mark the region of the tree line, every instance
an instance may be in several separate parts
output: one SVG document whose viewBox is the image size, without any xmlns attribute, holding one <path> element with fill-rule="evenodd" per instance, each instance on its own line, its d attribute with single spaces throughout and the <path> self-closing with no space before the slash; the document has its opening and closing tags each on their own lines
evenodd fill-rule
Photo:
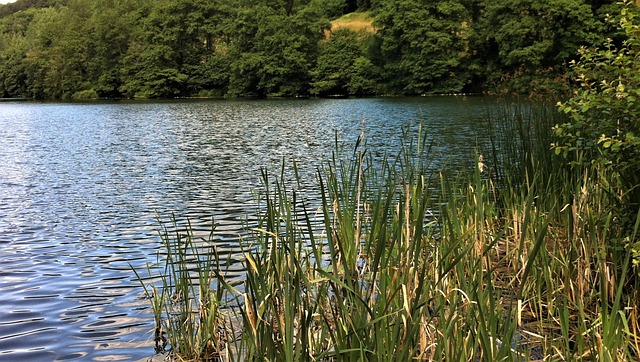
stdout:
<svg viewBox="0 0 640 362">
<path fill-rule="evenodd" d="M 255 97 L 454 93 L 463 92 L 546 92 L 567 83 L 564 75 L 570 61 L 576 58 L 580 47 L 600 44 L 608 37 L 620 43 L 624 38 L 606 21 L 607 14 L 619 14 L 615 1 L 594 0 L 224 0 L 20 0 L 0 7 L 0 96 L 52 99 L 87 98 L 160 98 L 195 96 L 232 96 Z M 346 27 L 331 30 L 331 21 L 350 13 L 363 14 L 371 18 L 374 31 L 360 31 Z"/>
</svg>

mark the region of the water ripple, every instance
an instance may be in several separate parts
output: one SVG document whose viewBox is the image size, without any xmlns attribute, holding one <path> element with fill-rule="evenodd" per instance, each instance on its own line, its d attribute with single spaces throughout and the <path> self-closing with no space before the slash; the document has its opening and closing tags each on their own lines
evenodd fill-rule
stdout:
<svg viewBox="0 0 640 362">
<path fill-rule="evenodd" d="M 451 143 L 458 144 L 454 151 L 468 159 L 478 143 L 478 118 L 481 100 L 455 98 L 397 99 L 275 101 L 135 102 L 69 104 L 41 103 L 0 103 L 0 287 L 0 360 L 61 361 L 143 360 L 153 354 L 153 319 L 131 266 L 142 268 L 157 261 L 159 254 L 159 222 L 184 224 L 189 221 L 197 238 L 212 235 L 228 276 L 238 283 L 243 276 L 241 243 L 245 225 L 256 226 L 255 192 L 260 186 L 261 169 L 267 167 L 279 173 L 281 163 L 296 160 L 303 179 L 301 195 L 312 189 L 321 160 L 331 154 L 335 141 L 350 148 L 361 130 L 362 114 L 366 118 L 367 140 L 377 158 L 396 149 L 404 126 L 416 128 L 421 121 L 428 125 L 435 148 L 447 157 L 433 162 L 442 164 L 452 157 Z M 285 172 L 286 179 L 293 180 L 291 172 Z"/>
</svg>

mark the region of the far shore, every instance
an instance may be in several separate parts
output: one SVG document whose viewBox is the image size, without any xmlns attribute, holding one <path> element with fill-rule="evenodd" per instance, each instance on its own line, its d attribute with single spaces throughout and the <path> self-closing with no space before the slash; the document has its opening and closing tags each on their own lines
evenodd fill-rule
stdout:
<svg viewBox="0 0 640 362">
<path fill-rule="evenodd" d="M 9 102 L 24 101 L 28 101 L 33 100 L 30 98 L 0 98 L 0 102 Z"/>
</svg>

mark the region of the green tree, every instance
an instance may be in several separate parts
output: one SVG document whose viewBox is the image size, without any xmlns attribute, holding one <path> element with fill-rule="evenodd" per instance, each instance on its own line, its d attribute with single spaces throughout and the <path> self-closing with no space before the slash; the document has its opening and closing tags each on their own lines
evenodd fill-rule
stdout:
<svg viewBox="0 0 640 362">
<path fill-rule="evenodd" d="M 330 19 L 334 19 L 339 17 L 343 15 L 347 12 L 347 5 L 345 0 L 314 0 L 313 2 L 318 8 L 324 16 Z"/>
<path fill-rule="evenodd" d="M 237 43 L 237 36 L 231 29 L 238 16 L 237 1 L 223 0 L 214 2 L 203 0 L 165 0 L 152 4 L 148 13 L 140 16 L 141 27 L 139 36 L 131 41 L 120 66 L 123 83 L 120 89 L 126 96 L 158 98 L 204 94 L 221 95 L 227 91 L 232 60 L 230 52 L 231 44 Z"/>
<path fill-rule="evenodd" d="M 486 9 L 485 30 L 490 29 L 490 40 L 495 41 L 498 49 L 499 62 L 503 65 L 509 67 L 517 67 L 524 65 L 529 67 L 548 66 L 560 64 L 571 59 L 581 45 L 594 44 L 600 39 L 597 34 L 602 30 L 595 18 L 591 6 L 582 0 L 498 0 L 488 2 Z"/>
<path fill-rule="evenodd" d="M 88 77 L 92 88 L 99 97 L 116 98 L 122 96 L 119 89 L 123 83 L 120 71 L 121 65 L 131 43 L 136 35 L 140 33 L 139 25 L 141 16 L 148 7 L 146 0 L 131 0 L 126 2 L 114 0 L 97 0 L 90 3 L 91 15 L 87 26 L 91 35 L 88 40 L 91 51 L 91 59 L 88 65 Z"/>
<path fill-rule="evenodd" d="M 25 51 L 24 42 L 24 38 L 14 34 L 0 34 L 0 44 L 2 44 L 2 48 L 0 51 L 0 97 L 23 97 L 28 96 L 27 75 L 23 65 Z"/>
<path fill-rule="evenodd" d="M 123 84 L 120 89 L 125 95 L 131 97 L 154 98 L 173 97 L 186 94 L 188 77 L 185 66 L 197 62 L 200 54 L 199 49 L 202 45 L 198 41 L 198 28 L 192 25 L 198 21 L 189 17 L 199 15 L 194 12 L 194 0 L 181 1 L 173 0 L 164 0 L 153 4 L 148 14 L 144 14 L 141 18 L 142 24 L 140 39 L 131 43 L 124 58 L 121 73 Z"/>
<path fill-rule="evenodd" d="M 331 95 L 368 95 L 376 93 L 379 72 L 367 56 L 367 50 L 371 36 L 366 33 L 359 33 L 346 29 L 340 29 L 331 33 L 330 37 L 320 43 L 320 49 L 316 66 L 311 73 L 313 78 L 311 94 L 324 96 Z"/>
<path fill-rule="evenodd" d="M 237 5 L 235 0 L 220 0 L 216 1 L 198 0 L 196 4 L 199 14 L 199 24 L 195 24 L 198 28 L 200 42 L 203 46 L 200 50 L 200 56 L 197 64 L 189 64 L 186 72 L 189 76 L 189 92 L 193 94 L 216 95 L 220 96 L 226 94 L 228 89 L 231 60 L 229 56 L 229 48 L 233 38 L 230 28 L 237 15 Z"/>
<path fill-rule="evenodd" d="M 475 30 L 471 45 L 475 52 L 476 63 L 490 83 L 503 87 L 507 86 L 518 92 L 529 92 L 537 79 L 556 76 L 564 73 L 568 62 L 575 58 L 578 48 L 583 45 L 593 45 L 602 39 L 601 34 L 604 30 L 602 24 L 594 14 L 594 8 L 585 0 L 495 0 L 475 4 L 476 18 L 473 26 Z"/>
<path fill-rule="evenodd" d="M 569 115 L 569 122 L 555 126 L 555 131 L 558 141 L 554 144 L 555 152 L 566 156 L 575 155 L 574 162 L 592 164 L 607 168 L 615 175 L 619 175 L 623 188 L 622 199 L 637 209 L 640 199 L 640 30 L 632 3 L 627 1 L 627 7 L 623 8 L 619 26 L 627 38 L 617 48 L 609 38 L 600 49 L 580 48 L 580 59 L 572 64 L 572 73 L 576 78 L 578 88 L 570 99 L 559 104 L 560 110 Z"/>
<path fill-rule="evenodd" d="M 73 8 L 64 7 L 60 9 L 44 8 L 37 12 L 27 31 L 28 47 L 24 62 L 29 74 L 29 85 L 31 96 L 38 98 L 52 98 L 57 99 L 70 97 L 77 91 L 84 89 L 86 77 L 87 66 L 90 58 L 89 48 L 87 43 L 88 33 L 85 20 L 88 16 L 81 10 L 81 1 L 76 1 Z"/>
<path fill-rule="evenodd" d="M 229 92 L 233 95 L 258 96 L 303 96 L 309 94 L 310 72 L 318 51 L 318 42 L 324 35 L 323 31 L 328 27 L 314 7 L 301 6 L 288 15 L 285 8 L 259 4 L 240 9 L 232 32 L 235 36 L 230 51 L 231 63 L 231 75 Z"/>
<path fill-rule="evenodd" d="M 469 13 L 461 1 L 397 0 L 399 1 L 381 1 L 376 4 L 376 19 L 374 24 L 379 30 L 378 34 L 381 39 L 381 49 L 384 61 L 385 79 L 392 92 L 411 94 L 460 92 L 467 83 L 468 76 L 462 66 L 464 58 L 468 56 L 468 38 L 472 29 L 468 27 Z"/>
<path fill-rule="evenodd" d="M 28 39 L 26 36 L 29 26 L 35 15 L 38 10 L 32 9 L 18 12 L 0 19 L 0 97 L 29 97 L 29 92 L 28 88 L 29 75 L 25 66 L 24 62 L 28 48 Z"/>
</svg>

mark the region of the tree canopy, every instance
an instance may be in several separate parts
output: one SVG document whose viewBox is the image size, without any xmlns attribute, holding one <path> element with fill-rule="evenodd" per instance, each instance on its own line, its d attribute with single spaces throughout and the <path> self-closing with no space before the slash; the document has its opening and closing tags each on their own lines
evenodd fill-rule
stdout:
<svg viewBox="0 0 640 362">
<path fill-rule="evenodd" d="M 605 24 L 604 15 L 614 5 L 612 1 L 575 0 L 297 0 L 259 1 L 237 0 L 20 0 L 0 7 L 0 97 L 69 98 L 125 97 L 158 98 L 189 96 L 277 96 L 411 94 L 495 91 L 505 88 L 525 92 L 532 90 L 533 79 L 551 79 L 564 73 L 580 47 L 601 43 L 604 38 L 621 39 L 625 36 Z M 331 30 L 333 20 L 352 12 L 366 12 L 373 23 Z"/>
</svg>

